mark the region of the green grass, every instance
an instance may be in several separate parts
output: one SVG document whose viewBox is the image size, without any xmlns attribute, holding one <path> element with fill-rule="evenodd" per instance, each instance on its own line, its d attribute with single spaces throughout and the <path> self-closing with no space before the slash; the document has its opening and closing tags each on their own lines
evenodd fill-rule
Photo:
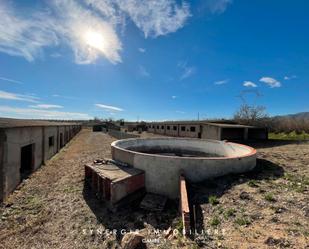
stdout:
<svg viewBox="0 0 309 249">
<path fill-rule="evenodd" d="M 179 234 L 183 234 L 183 223 L 181 218 L 178 218 L 178 220 L 176 224 L 175 228 L 178 230 Z"/>
<path fill-rule="evenodd" d="M 276 200 L 272 193 L 268 193 L 264 195 L 264 199 L 267 201 L 271 202 L 275 202 Z"/>
<path fill-rule="evenodd" d="M 220 223 L 220 218 L 219 220 L 218 216 L 215 216 L 210 220 L 209 224 L 214 227 L 217 227 Z"/>
<path fill-rule="evenodd" d="M 227 210 L 226 211 L 224 214 L 225 219 L 228 219 L 230 217 L 235 216 L 236 210 L 234 208 L 230 208 Z"/>
<path fill-rule="evenodd" d="M 249 184 L 247 185 L 253 188 L 255 188 L 259 186 L 257 183 L 257 181 L 252 179 L 253 180 L 249 180 L 247 184 Z"/>
<path fill-rule="evenodd" d="M 248 218 L 243 216 L 244 217 L 239 217 L 235 219 L 235 223 L 240 226 L 243 226 L 251 224 L 251 222 Z"/>
<path fill-rule="evenodd" d="M 293 132 L 287 133 L 269 133 L 268 136 L 269 139 L 286 140 L 309 140 L 309 134 L 304 132 L 300 133 L 302 134 L 297 134 L 294 130 Z"/>
<path fill-rule="evenodd" d="M 219 201 L 217 197 L 213 195 L 212 195 L 210 196 L 209 196 L 208 200 L 211 205 L 215 205 L 219 204 Z"/>
<path fill-rule="evenodd" d="M 297 175 L 289 173 L 285 173 L 284 178 L 285 180 L 289 181 L 288 188 L 291 190 L 295 190 L 295 191 L 300 193 L 304 192 L 309 185 L 309 177 L 305 175 Z"/>
</svg>

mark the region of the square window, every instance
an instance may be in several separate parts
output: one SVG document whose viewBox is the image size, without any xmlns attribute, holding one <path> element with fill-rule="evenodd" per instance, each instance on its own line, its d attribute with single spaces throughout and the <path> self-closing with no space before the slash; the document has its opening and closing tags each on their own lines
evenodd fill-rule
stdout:
<svg viewBox="0 0 309 249">
<path fill-rule="evenodd" d="M 190 130 L 191 132 L 195 132 L 196 131 L 196 127 L 192 126 L 191 125 Z"/>
<path fill-rule="evenodd" d="M 54 136 L 50 136 L 48 141 L 49 147 L 55 146 L 54 145 Z"/>
</svg>

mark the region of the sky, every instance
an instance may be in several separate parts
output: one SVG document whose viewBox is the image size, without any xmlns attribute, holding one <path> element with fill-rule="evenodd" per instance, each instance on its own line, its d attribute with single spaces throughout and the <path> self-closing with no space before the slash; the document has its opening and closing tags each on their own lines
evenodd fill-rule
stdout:
<svg viewBox="0 0 309 249">
<path fill-rule="evenodd" d="M 309 111 L 309 0 L 196 0 L 192 1 L 160 0 L 147 1 L 135 0 L 30 0 L 19 1 L 0 0 L 0 116 L 18 118 L 63 119 L 90 119 L 94 117 L 133 120 L 174 120 L 224 118 L 231 118 L 240 105 L 244 104 L 265 106 L 269 115 L 281 115 Z"/>
</svg>

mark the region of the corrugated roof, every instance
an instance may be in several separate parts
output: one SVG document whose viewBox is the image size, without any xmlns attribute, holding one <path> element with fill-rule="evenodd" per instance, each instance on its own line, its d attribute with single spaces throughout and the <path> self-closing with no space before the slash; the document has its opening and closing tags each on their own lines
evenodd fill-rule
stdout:
<svg viewBox="0 0 309 249">
<path fill-rule="evenodd" d="M 0 128 L 7 128 L 22 127 L 26 127 L 45 126 L 61 126 L 72 125 L 76 125 L 79 123 L 69 122 L 51 121 L 36 120 L 18 119 L 4 118 L 0 118 Z"/>
</svg>

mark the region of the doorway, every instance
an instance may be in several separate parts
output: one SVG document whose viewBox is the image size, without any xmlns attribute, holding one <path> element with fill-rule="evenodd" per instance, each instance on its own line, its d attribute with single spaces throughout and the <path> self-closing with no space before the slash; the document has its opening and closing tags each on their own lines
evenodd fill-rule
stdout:
<svg viewBox="0 0 309 249">
<path fill-rule="evenodd" d="M 28 177 L 31 173 L 34 167 L 34 144 L 31 144 L 21 147 L 21 156 L 20 175 L 20 179 L 22 180 Z"/>
</svg>

